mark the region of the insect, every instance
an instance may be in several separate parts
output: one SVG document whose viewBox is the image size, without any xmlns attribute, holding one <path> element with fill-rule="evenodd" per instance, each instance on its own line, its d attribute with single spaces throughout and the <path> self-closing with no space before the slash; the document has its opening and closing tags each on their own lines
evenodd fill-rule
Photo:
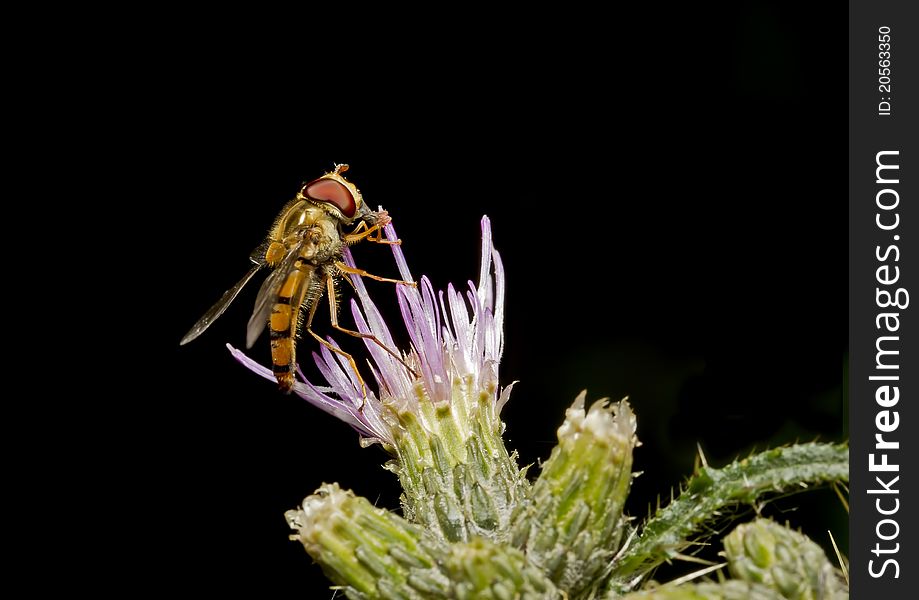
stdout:
<svg viewBox="0 0 919 600">
<path fill-rule="evenodd" d="M 329 349 L 347 360 L 360 382 L 362 395 L 366 399 L 366 388 L 352 356 L 328 342 L 313 331 L 312 324 L 320 299 L 326 294 L 330 308 L 332 328 L 352 336 L 367 339 L 381 346 L 417 377 L 400 356 L 371 334 L 346 329 L 338 324 L 338 282 L 342 274 L 351 274 L 397 284 L 415 286 L 417 283 L 377 276 L 346 264 L 342 261 L 344 247 L 363 240 L 383 244 L 400 244 L 401 240 L 391 241 L 383 238 L 382 230 L 391 220 L 386 211 L 373 211 L 367 208 L 358 189 L 341 175 L 349 169 L 347 164 L 337 164 L 332 172 L 303 185 L 295 197 L 279 213 L 266 239 L 249 255 L 253 265 L 237 284 L 231 288 L 198 320 L 181 341 L 183 345 L 197 338 L 222 314 L 259 270 L 266 267 L 273 269 L 261 286 L 247 328 L 246 346 L 250 349 L 267 326 L 269 330 L 273 373 L 282 392 L 289 393 L 294 385 L 296 340 L 302 329 Z M 356 224 L 349 234 L 343 229 Z"/>
</svg>

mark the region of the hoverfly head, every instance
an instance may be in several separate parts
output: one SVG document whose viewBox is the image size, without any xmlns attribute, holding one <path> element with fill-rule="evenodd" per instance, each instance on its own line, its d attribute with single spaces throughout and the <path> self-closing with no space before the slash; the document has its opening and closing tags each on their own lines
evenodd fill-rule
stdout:
<svg viewBox="0 0 919 600">
<path fill-rule="evenodd" d="M 347 164 L 336 164 L 334 170 L 313 181 L 304 184 L 300 191 L 300 195 L 327 211 L 347 226 L 359 218 L 367 220 L 367 212 L 373 213 L 366 209 L 360 192 L 355 185 L 344 178 L 341 174 L 349 168 Z"/>
</svg>

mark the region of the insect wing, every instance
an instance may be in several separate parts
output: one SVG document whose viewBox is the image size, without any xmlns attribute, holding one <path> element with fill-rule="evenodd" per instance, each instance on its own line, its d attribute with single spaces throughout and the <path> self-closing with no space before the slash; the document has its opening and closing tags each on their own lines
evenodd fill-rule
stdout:
<svg viewBox="0 0 919 600">
<path fill-rule="evenodd" d="M 180 345 L 184 345 L 192 341 L 202 334 L 214 321 L 222 315 L 243 288 L 261 268 L 262 264 L 254 264 L 238 283 L 224 293 L 221 297 L 192 327 L 180 341 Z"/>
<path fill-rule="evenodd" d="M 266 326 L 275 302 L 281 289 L 296 261 L 302 244 L 299 244 L 292 249 L 288 253 L 263 283 L 256 298 L 255 307 L 247 325 L 247 338 L 246 347 L 251 348 Z"/>
</svg>

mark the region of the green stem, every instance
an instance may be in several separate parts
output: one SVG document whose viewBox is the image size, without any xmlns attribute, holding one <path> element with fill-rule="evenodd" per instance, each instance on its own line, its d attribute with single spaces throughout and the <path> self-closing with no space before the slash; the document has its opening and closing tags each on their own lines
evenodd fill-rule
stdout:
<svg viewBox="0 0 919 600">
<path fill-rule="evenodd" d="M 659 509 L 645 524 L 640 534 L 616 560 L 607 589 L 615 593 L 623 593 L 634 588 L 655 567 L 676 555 L 690 544 L 689 537 L 700 532 L 706 524 L 718 519 L 720 511 L 728 507 L 744 504 L 753 504 L 765 494 L 779 492 L 808 485 L 849 480 L 848 446 L 808 443 L 770 450 L 733 463 L 721 469 L 702 467 L 689 481 L 680 496 L 665 508 Z"/>
</svg>

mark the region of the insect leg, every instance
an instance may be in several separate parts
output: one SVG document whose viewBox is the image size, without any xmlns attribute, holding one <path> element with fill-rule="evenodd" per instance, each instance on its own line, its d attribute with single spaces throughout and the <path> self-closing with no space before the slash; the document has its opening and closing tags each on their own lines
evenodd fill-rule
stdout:
<svg viewBox="0 0 919 600">
<path fill-rule="evenodd" d="M 305 330 L 315 339 L 331 351 L 342 356 L 348 361 L 360 384 L 363 402 L 367 397 L 365 384 L 362 377 L 352 356 L 348 353 L 333 345 L 314 332 L 311 327 L 318 303 L 314 302 L 310 310 L 305 326 Z M 328 289 L 330 306 L 332 310 L 332 318 L 333 327 L 337 322 L 337 314 L 335 296 L 334 282 L 330 276 L 326 275 L 326 281 Z"/>
<path fill-rule="evenodd" d="M 387 278 L 371 274 L 362 269 L 350 266 L 340 261 L 336 261 L 335 264 L 338 269 L 342 272 L 370 278 L 378 281 L 406 285 L 417 288 L 417 283 L 408 281 Z"/>
<path fill-rule="evenodd" d="M 362 221 L 353 232 L 344 236 L 345 243 L 349 245 L 365 239 L 371 242 L 392 245 L 401 245 L 401 239 L 393 241 L 382 238 L 382 227 L 379 223 L 369 227 Z M 371 235 L 375 233 L 375 238 Z"/>
<path fill-rule="evenodd" d="M 356 337 L 369 340 L 375 343 L 397 360 L 416 378 L 421 377 L 403 359 L 400 355 L 388 347 L 380 340 L 372 334 L 355 331 L 344 328 L 339 325 L 337 315 L 338 311 L 337 302 L 335 298 L 334 280 L 330 276 L 327 280 L 328 295 L 331 314 L 332 327 L 341 332 Z M 386 280 L 390 282 L 395 280 Z"/>
</svg>

